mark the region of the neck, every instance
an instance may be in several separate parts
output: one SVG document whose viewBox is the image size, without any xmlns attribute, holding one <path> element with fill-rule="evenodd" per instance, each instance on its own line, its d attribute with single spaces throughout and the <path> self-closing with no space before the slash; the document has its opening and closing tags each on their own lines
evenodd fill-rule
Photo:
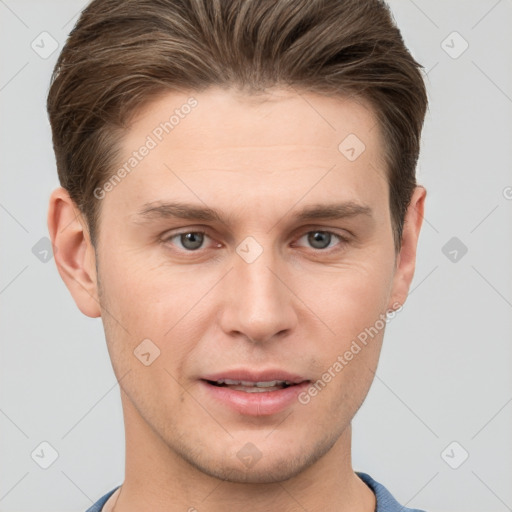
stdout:
<svg viewBox="0 0 512 512">
<path fill-rule="evenodd" d="M 267 483 L 243 483 L 220 480 L 204 473 L 190 464 L 174 451 L 147 425 L 127 398 L 123 395 L 123 407 L 125 420 L 126 456 L 125 481 L 112 498 L 105 509 L 114 512 L 133 512 L 143 510 L 155 512 L 183 511 L 192 512 L 221 512 L 239 509 L 249 512 L 265 512 L 269 510 L 279 510 L 283 512 L 315 511 L 330 512 L 347 512 L 357 510 L 361 512 L 374 512 L 376 504 L 374 493 L 354 472 L 351 466 L 351 425 L 347 427 L 326 454 L 294 477 L 279 482 Z"/>
</svg>

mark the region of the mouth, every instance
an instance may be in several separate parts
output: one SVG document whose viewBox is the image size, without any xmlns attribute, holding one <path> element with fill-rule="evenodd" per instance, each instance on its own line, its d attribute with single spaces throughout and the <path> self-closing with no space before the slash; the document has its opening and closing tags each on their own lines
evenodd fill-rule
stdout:
<svg viewBox="0 0 512 512">
<path fill-rule="evenodd" d="M 298 403 L 298 395 L 306 389 L 312 381 L 280 369 L 257 370 L 245 368 L 227 370 L 214 374 L 204 375 L 199 380 L 206 399 L 214 407 L 220 407 L 224 410 L 230 409 L 245 416 L 262 417 L 279 413 Z"/>
</svg>

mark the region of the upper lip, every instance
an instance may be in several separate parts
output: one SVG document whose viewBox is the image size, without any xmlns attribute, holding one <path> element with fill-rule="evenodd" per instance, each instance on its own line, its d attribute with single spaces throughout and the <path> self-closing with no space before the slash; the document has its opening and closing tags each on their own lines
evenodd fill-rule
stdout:
<svg viewBox="0 0 512 512">
<path fill-rule="evenodd" d="M 239 381 L 255 382 L 280 381 L 288 381 L 297 384 L 307 380 L 303 377 L 280 369 L 274 369 L 258 370 L 243 368 L 236 369 L 226 370 L 213 374 L 209 374 L 202 377 L 203 380 L 216 381 L 223 379 L 227 379 Z"/>
</svg>

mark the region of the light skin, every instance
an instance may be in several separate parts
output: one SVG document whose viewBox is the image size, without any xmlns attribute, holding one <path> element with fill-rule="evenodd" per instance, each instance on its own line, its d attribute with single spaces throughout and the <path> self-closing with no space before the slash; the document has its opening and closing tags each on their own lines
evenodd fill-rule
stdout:
<svg viewBox="0 0 512 512">
<path fill-rule="evenodd" d="M 359 101 L 277 88 L 258 98 L 214 88 L 197 94 L 169 93 L 153 101 L 136 115 L 124 138 L 120 166 L 173 111 L 193 96 L 199 103 L 101 202 L 100 226 L 96 249 L 91 245 L 86 223 L 64 189 L 54 190 L 47 219 L 58 269 L 80 310 L 89 317 L 102 317 L 113 368 L 120 385 L 126 436 L 126 467 L 124 485 L 108 503 L 117 512 L 133 512 L 138 510 L 219 512 L 241 509 L 252 512 L 279 511 L 374 512 L 376 496 L 354 472 L 351 460 L 351 421 L 369 391 L 381 349 L 384 328 L 306 405 L 298 401 L 276 414 L 257 416 L 244 415 L 208 398 L 199 380 L 202 376 L 233 368 L 281 368 L 315 382 L 341 356 L 364 329 L 374 325 L 381 314 L 405 303 L 414 272 L 417 244 L 422 222 L 426 189 L 416 187 L 405 220 L 401 252 L 395 254 L 383 151 L 384 143 L 371 108 Z M 138 214 L 146 207 L 176 201 L 218 211 L 221 221 Z M 298 219 L 298 213 L 307 207 L 348 202 L 369 207 L 371 212 L 336 218 Z M 352 162 L 337 148 L 348 134 L 355 134 L 365 145 L 365 150 Z M 160 356 L 147 367 L 134 355 L 134 349 L 146 338 L 160 348 Z M 250 264 L 235 251 L 246 237 L 254 237 L 263 252 Z M 236 455 L 248 442 L 256 446 L 262 457 L 249 468 Z M 205 231 L 202 245 L 177 235 Z M 324 232 L 315 244 L 313 233 Z"/>
</svg>

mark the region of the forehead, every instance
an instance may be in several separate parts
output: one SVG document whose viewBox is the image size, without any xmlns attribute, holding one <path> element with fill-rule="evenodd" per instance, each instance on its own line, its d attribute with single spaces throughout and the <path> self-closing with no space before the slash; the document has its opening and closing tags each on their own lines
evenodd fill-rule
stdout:
<svg viewBox="0 0 512 512">
<path fill-rule="evenodd" d="M 166 93 L 145 106 L 134 118 L 122 142 L 120 166 L 127 163 L 130 172 L 109 196 L 109 202 L 132 211 L 150 201 L 177 198 L 186 201 L 208 198 L 227 207 L 255 205 L 262 207 L 264 203 L 288 202 L 289 206 L 305 197 L 317 205 L 324 199 L 359 199 L 366 204 L 383 197 L 382 192 L 387 186 L 383 154 L 383 144 L 374 113 L 367 103 L 351 98 L 336 98 L 292 90 L 275 89 L 264 94 L 251 96 L 236 91 L 213 88 L 199 93 Z"/>
<path fill-rule="evenodd" d="M 174 92 L 163 94 L 144 106 L 133 119 L 125 139 L 125 148 L 135 147 L 142 134 L 150 135 L 174 149 L 219 150 L 236 146 L 267 148 L 285 144 L 304 147 L 304 152 L 311 151 L 312 146 L 337 148 L 338 144 L 349 134 L 356 135 L 364 144 L 371 144 L 380 136 L 375 114 L 368 101 L 354 96 L 348 97 L 325 96 L 309 92 L 300 92 L 294 89 L 271 89 L 264 93 L 250 95 L 234 89 L 211 88 L 203 92 L 186 94 Z"/>
</svg>

